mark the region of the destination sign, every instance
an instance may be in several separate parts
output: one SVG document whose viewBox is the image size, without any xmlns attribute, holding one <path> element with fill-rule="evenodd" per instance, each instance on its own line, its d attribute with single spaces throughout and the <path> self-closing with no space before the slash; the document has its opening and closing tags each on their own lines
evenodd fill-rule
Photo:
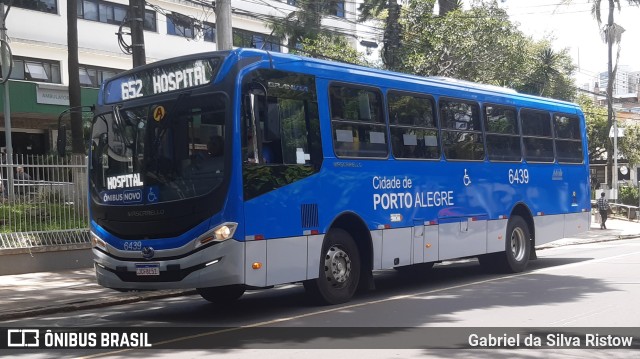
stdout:
<svg viewBox="0 0 640 359">
<path fill-rule="evenodd" d="M 105 84 L 104 99 L 107 104 L 123 101 L 200 86 L 210 83 L 214 74 L 214 70 L 220 60 L 216 58 L 185 61 L 176 63 L 167 64 L 144 70 L 115 78 Z"/>
</svg>

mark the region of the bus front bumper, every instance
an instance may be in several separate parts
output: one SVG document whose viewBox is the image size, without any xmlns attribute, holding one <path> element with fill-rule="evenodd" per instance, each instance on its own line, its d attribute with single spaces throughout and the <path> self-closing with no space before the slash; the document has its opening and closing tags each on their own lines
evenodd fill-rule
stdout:
<svg viewBox="0 0 640 359">
<path fill-rule="evenodd" d="M 161 260 L 153 260 L 116 258 L 104 252 L 93 248 L 94 264 L 98 284 L 110 288 L 122 290 L 190 289 L 211 287 L 244 283 L 245 243 L 231 239 L 211 246 L 204 249 L 176 259 Z"/>
</svg>

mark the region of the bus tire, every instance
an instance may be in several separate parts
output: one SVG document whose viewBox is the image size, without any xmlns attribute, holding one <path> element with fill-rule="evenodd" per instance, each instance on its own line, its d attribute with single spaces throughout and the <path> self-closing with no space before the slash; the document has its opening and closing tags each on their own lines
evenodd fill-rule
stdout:
<svg viewBox="0 0 640 359">
<path fill-rule="evenodd" d="M 227 286 L 200 288 L 196 289 L 198 293 L 201 297 L 210 302 L 217 304 L 229 304 L 234 302 L 240 298 L 244 294 L 245 290 L 245 285 L 229 285 Z"/>
<path fill-rule="evenodd" d="M 352 297 L 358 287 L 361 271 L 360 255 L 356 244 L 349 233 L 341 229 L 336 228 L 329 231 L 325 238 L 322 248 L 319 270 L 319 278 L 303 282 L 306 292 L 322 304 L 338 304 L 348 302 Z"/>
<path fill-rule="evenodd" d="M 530 241 L 531 240 L 529 228 L 525 220 L 519 216 L 513 216 L 509 221 L 507 227 L 505 245 L 505 251 L 483 255 L 478 257 L 480 263 L 482 267 L 491 272 L 514 273 L 522 272 L 526 267 L 529 260 L 531 244 Z"/>
</svg>

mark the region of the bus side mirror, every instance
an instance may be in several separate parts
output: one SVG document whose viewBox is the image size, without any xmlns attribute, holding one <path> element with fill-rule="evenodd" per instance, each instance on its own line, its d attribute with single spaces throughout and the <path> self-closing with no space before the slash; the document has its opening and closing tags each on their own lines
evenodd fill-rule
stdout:
<svg viewBox="0 0 640 359">
<path fill-rule="evenodd" d="M 62 124 L 61 124 L 58 129 L 57 139 L 56 142 L 57 148 L 57 152 L 60 157 L 64 157 L 66 155 L 67 137 L 66 125 Z"/>
</svg>

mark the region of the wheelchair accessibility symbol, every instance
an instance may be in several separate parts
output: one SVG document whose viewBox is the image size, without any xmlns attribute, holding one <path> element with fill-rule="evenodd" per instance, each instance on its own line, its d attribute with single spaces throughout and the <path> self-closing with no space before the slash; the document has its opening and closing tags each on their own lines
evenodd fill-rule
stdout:
<svg viewBox="0 0 640 359">
<path fill-rule="evenodd" d="M 156 203 L 158 200 L 157 192 L 157 188 L 151 187 L 150 186 L 147 196 L 147 202 L 150 203 Z"/>
<path fill-rule="evenodd" d="M 468 174 L 467 173 L 467 169 L 465 169 L 464 172 L 463 182 L 465 186 L 469 186 L 471 184 L 471 180 Z"/>
</svg>

